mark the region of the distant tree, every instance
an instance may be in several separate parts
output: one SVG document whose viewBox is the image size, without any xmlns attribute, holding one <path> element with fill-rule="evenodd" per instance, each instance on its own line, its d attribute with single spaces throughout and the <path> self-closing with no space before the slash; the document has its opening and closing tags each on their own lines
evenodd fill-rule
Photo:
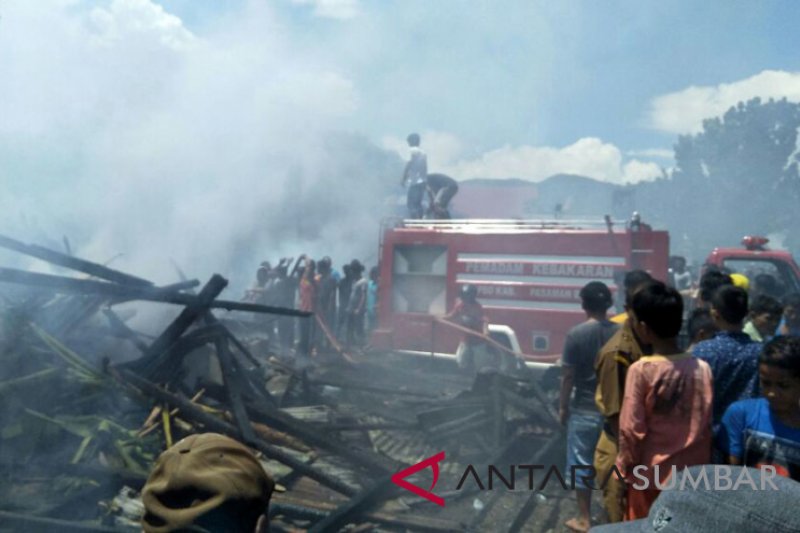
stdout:
<svg viewBox="0 0 800 533">
<path fill-rule="evenodd" d="M 697 134 L 680 136 L 674 148 L 676 167 L 670 180 L 655 187 L 663 203 L 668 198 L 673 209 L 659 210 L 667 225 L 691 236 L 700 246 L 735 244 L 744 234 L 755 233 L 786 232 L 788 245 L 795 251 L 800 250 L 800 187 L 798 133 L 800 126 L 800 104 L 789 102 L 785 99 L 762 102 L 758 97 L 730 108 L 722 117 L 706 119 L 703 123 L 703 131 Z"/>
</svg>

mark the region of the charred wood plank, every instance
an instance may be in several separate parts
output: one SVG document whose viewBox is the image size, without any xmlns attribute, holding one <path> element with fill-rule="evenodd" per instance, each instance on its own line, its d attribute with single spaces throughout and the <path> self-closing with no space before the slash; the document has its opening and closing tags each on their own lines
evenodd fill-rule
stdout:
<svg viewBox="0 0 800 533">
<path fill-rule="evenodd" d="M 321 432 L 318 427 L 298 419 L 278 409 L 268 408 L 251 403 L 247 405 L 252 416 L 277 429 L 293 436 L 308 444 L 340 456 L 357 466 L 368 469 L 378 475 L 388 475 L 394 472 L 398 465 L 388 459 L 361 451 L 342 441 L 329 433 Z"/>
<path fill-rule="evenodd" d="M 166 403 L 180 410 L 182 419 L 201 424 L 208 430 L 228 435 L 243 441 L 242 435 L 236 427 L 206 412 L 187 399 L 168 392 L 149 381 L 132 372 L 123 370 L 118 374 L 121 379 L 157 401 Z M 281 463 L 325 486 L 347 496 L 353 496 L 357 494 L 357 490 L 337 479 L 317 469 L 310 467 L 287 453 L 255 437 L 253 442 L 245 442 L 268 457 Z"/>
<path fill-rule="evenodd" d="M 315 378 L 309 380 L 310 384 L 315 385 L 325 385 L 346 390 L 358 390 L 377 393 L 383 395 L 409 396 L 434 399 L 441 398 L 440 394 L 417 391 L 412 391 L 393 389 L 371 385 L 369 385 L 353 382 L 346 382 L 323 378 Z"/>
<path fill-rule="evenodd" d="M 396 492 L 397 488 L 388 478 L 362 491 L 350 500 L 333 511 L 325 518 L 315 524 L 308 531 L 308 533 L 323 533 L 331 531 L 338 531 L 344 526 L 365 514 L 368 509 L 379 502 L 384 500 Z"/>
<path fill-rule="evenodd" d="M 81 531 L 98 532 L 121 533 L 130 533 L 138 531 L 138 528 L 115 528 L 81 522 L 35 516 L 25 514 L 6 511 L 0 511 L 0 522 L 5 525 L 10 525 L 15 524 L 21 526 L 23 531 Z"/>
<path fill-rule="evenodd" d="M 111 309 L 104 309 L 103 313 L 106 317 L 113 331 L 120 336 L 129 340 L 142 352 L 145 353 L 148 348 L 147 344 L 143 341 L 137 333 L 127 326 L 123 320 Z"/>
<path fill-rule="evenodd" d="M 243 401 L 241 390 L 243 376 L 235 369 L 227 337 L 222 336 L 215 341 L 216 351 L 224 382 L 229 403 L 237 426 L 245 442 L 255 442 L 256 437 L 246 411 Z"/>
<path fill-rule="evenodd" d="M 536 504 L 537 500 L 538 491 L 531 491 L 526 502 L 516 516 L 508 532 L 517 532 L 524 524 Z M 501 497 L 507 494 L 505 491 L 494 491 L 492 495 L 478 514 L 474 518 L 467 529 L 474 532 L 483 522 Z M 538 449 L 527 464 L 540 464 L 541 460 L 557 446 L 562 444 L 563 435 L 561 430 L 552 435 L 542 448 Z"/>
<path fill-rule="evenodd" d="M 560 427 L 558 420 L 554 415 L 551 410 L 542 405 L 536 406 L 532 405 L 524 398 L 511 391 L 506 390 L 502 390 L 504 400 L 510 405 L 538 421 L 547 425 L 552 429 L 556 429 Z"/>
<path fill-rule="evenodd" d="M 187 329 L 199 318 L 206 314 L 209 305 L 227 285 L 228 281 L 216 273 L 210 279 L 197 296 L 197 304 L 186 307 L 147 349 L 142 358 L 134 362 L 130 367 L 143 369 L 152 375 L 153 368 L 158 366 L 158 360 L 164 356 L 170 347 L 174 345 Z"/>
<path fill-rule="evenodd" d="M 463 531 L 463 525 L 456 522 L 428 516 L 420 517 L 392 515 L 382 512 L 363 514 L 363 520 L 373 523 L 406 530 L 433 533 L 454 533 Z M 321 502 L 302 500 L 295 498 L 277 500 L 274 497 L 269 506 L 269 517 L 283 516 L 314 521 L 318 521 L 327 517 L 334 508 L 332 505 Z"/>
<path fill-rule="evenodd" d="M 420 429 L 418 425 L 384 422 L 382 423 L 327 423 L 319 424 L 320 430 L 327 431 L 361 431 L 388 430 L 415 431 Z"/>
<path fill-rule="evenodd" d="M 87 280 L 30 272 L 16 269 L 0 267 L 0 282 L 6 282 L 52 289 L 56 292 L 103 295 L 122 301 L 139 300 L 169 303 L 186 306 L 199 306 L 199 296 L 174 291 L 168 286 L 163 288 L 155 287 L 128 287 L 117 284 L 92 280 Z M 302 317 L 308 317 L 313 313 L 287 308 L 248 303 L 223 300 L 215 300 L 207 307 L 211 309 L 225 309 L 231 311 L 240 311 Z"/>
<path fill-rule="evenodd" d="M 0 247 L 16 251 L 23 254 L 38 258 L 53 264 L 85 273 L 98 278 L 124 285 L 136 287 L 150 287 L 154 284 L 147 280 L 92 262 L 36 245 L 27 244 L 0 234 Z"/>
</svg>

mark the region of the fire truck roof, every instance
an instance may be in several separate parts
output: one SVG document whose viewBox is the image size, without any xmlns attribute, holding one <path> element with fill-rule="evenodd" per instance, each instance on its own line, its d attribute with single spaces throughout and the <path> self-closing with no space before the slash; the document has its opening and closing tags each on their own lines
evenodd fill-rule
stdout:
<svg viewBox="0 0 800 533">
<path fill-rule="evenodd" d="M 627 221 L 621 221 L 590 219 L 556 219 L 544 218 L 518 219 L 461 219 L 439 220 L 406 220 L 397 219 L 386 224 L 391 227 L 404 229 L 464 233 L 519 233 L 531 231 L 545 231 L 550 230 L 557 231 L 596 232 L 601 231 L 605 233 L 609 231 L 623 232 L 628 230 Z"/>
</svg>

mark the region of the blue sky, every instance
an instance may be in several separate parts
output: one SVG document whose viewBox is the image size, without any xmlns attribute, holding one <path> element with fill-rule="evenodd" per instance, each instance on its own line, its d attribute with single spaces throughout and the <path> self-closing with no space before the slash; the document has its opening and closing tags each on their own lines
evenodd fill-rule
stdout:
<svg viewBox="0 0 800 533">
<path fill-rule="evenodd" d="M 369 143 L 406 157 L 405 135 L 420 131 L 431 171 L 444 172 L 458 179 L 516 177 L 536 182 L 558 173 L 578 174 L 613 183 L 632 183 L 660 176 L 673 165 L 671 149 L 679 134 L 699 131 L 702 119 L 719 115 L 743 98 L 786 96 L 800 102 L 800 38 L 792 23 L 800 19 L 800 2 L 684 1 L 284 0 L 12 0 L 0 3 L 0 225 L 20 236 L 56 238 L 67 232 L 91 258 L 111 257 L 119 250 L 136 251 L 141 261 L 130 269 L 146 274 L 152 263 L 171 255 L 188 262 L 229 257 L 232 241 L 251 242 L 254 225 L 291 195 L 299 173 L 307 176 L 305 183 L 325 183 L 330 161 L 323 139 L 332 130 L 359 134 Z M 204 236 L 213 254 L 204 253 L 185 240 L 187 227 Z M 346 224 L 356 230 L 366 223 L 355 213 Z M 262 231 L 263 246 L 278 247 L 268 231 Z M 337 155 L 356 167 L 358 153 Z M 388 179 L 366 168 L 362 179 Z M 330 230 L 341 233 L 341 216 Z M 322 241 L 332 243 L 337 235 L 325 235 Z"/>
<path fill-rule="evenodd" d="M 679 134 L 699 131 L 702 119 L 719 115 L 742 99 L 786 96 L 800 102 L 800 34 L 794 24 L 800 17 L 800 3 L 791 0 L 760 2 L 737 0 L 697 1 L 455 0 L 54 0 L 32 3 L 16 0 L 5 4 L 0 25 L 0 40 L 5 39 L 6 59 L 0 65 L 18 91 L 5 101 L 23 129 L 30 129 L 30 110 L 14 98 L 31 99 L 30 88 L 53 109 L 31 103 L 41 124 L 68 122 L 108 95 L 96 87 L 120 93 L 115 104 L 143 96 L 127 80 L 130 70 L 112 78 L 107 66 L 126 64 L 161 90 L 160 79 L 187 72 L 166 95 L 208 107 L 223 92 L 243 106 L 246 101 L 271 99 L 282 112 L 277 124 L 305 124 L 360 133 L 376 144 L 405 156 L 404 136 L 410 131 L 420 131 L 433 168 L 460 179 L 517 177 L 537 181 L 559 172 L 581 174 L 621 184 L 659 177 L 672 166 L 672 146 Z M 52 87 L 46 75 L 37 78 L 36 71 L 80 71 L 81 87 L 52 88 L 55 98 L 40 86 Z M 225 81 L 212 78 L 221 62 L 233 70 Z M 75 93 L 80 94 L 82 109 L 65 112 L 54 103 L 61 99 L 68 110 L 75 105 Z M 50 127 L 49 135 L 76 137 L 69 128 Z M 146 113 L 164 104 L 153 90 Z M 56 58 L 41 56 L 39 48 L 57 48 Z M 81 134 L 88 134 L 86 116 L 80 119 Z M 274 119 L 263 109 L 261 118 L 265 124 Z M 145 56 L 161 46 L 164 53 Z M 6 127 L 16 140 L 20 131 Z"/>
<path fill-rule="evenodd" d="M 420 0 L 384 1 L 331 0 L 279 1 L 270 3 L 283 28 L 297 46 L 312 50 L 326 63 L 353 81 L 359 108 L 342 124 L 376 139 L 413 130 L 445 132 L 458 136 L 469 153 L 477 154 L 507 145 L 567 146 L 584 137 L 597 137 L 627 152 L 650 149 L 670 149 L 678 133 L 655 128 L 648 115 L 654 98 L 694 86 L 711 87 L 743 81 L 765 70 L 800 72 L 800 33 L 796 28 L 800 7 L 797 2 L 708 1 L 616 2 L 566 1 L 560 2 Z M 246 7 L 246 1 L 215 2 L 164 0 L 162 5 L 182 18 L 189 29 L 201 34 L 223 17 Z"/>
</svg>

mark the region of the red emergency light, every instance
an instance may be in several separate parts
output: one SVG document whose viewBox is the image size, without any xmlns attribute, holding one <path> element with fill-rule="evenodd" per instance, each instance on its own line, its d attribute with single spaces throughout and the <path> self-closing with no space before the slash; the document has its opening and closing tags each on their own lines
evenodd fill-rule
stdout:
<svg viewBox="0 0 800 533">
<path fill-rule="evenodd" d="M 746 236 L 742 239 L 742 243 L 747 250 L 755 251 L 764 250 L 766 245 L 769 241 L 769 239 L 765 237 L 761 236 Z"/>
</svg>

